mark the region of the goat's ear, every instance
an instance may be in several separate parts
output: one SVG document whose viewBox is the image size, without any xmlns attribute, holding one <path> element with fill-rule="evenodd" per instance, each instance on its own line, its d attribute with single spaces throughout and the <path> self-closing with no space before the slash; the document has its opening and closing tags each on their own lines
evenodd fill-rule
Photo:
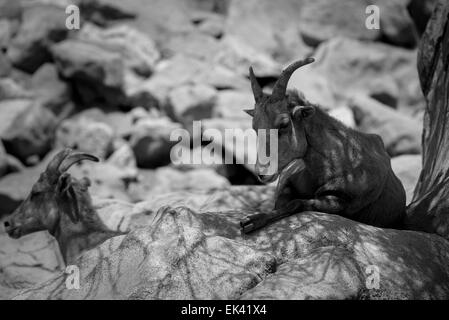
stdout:
<svg viewBox="0 0 449 320">
<path fill-rule="evenodd" d="M 292 110 L 292 117 L 295 119 L 304 119 L 312 116 L 315 112 L 315 107 L 313 106 L 295 106 Z"/>
<path fill-rule="evenodd" d="M 254 114 L 255 110 L 253 109 L 245 109 L 244 112 L 245 112 L 252 117 L 254 117 Z"/>
<path fill-rule="evenodd" d="M 60 207 L 64 214 L 68 216 L 73 223 L 78 223 L 80 220 L 80 211 L 78 203 L 79 200 L 76 192 L 73 186 L 72 178 L 69 173 L 65 173 L 60 176 L 58 183 L 57 188 L 59 203 Z"/>
</svg>

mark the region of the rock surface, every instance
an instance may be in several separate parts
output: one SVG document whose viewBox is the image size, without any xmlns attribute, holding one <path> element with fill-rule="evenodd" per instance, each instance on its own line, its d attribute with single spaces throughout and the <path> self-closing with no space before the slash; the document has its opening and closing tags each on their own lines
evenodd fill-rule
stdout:
<svg viewBox="0 0 449 320">
<path fill-rule="evenodd" d="M 179 199 L 185 203 L 196 199 L 202 209 L 192 210 L 185 207 L 163 207 L 155 210 L 155 202 L 140 203 L 132 210 L 137 218 L 139 214 L 145 216 L 128 235 L 112 238 L 97 248 L 85 253 L 77 262 L 81 272 L 81 290 L 69 290 L 65 289 L 65 275 L 61 274 L 49 281 L 21 292 L 16 298 L 23 299 L 71 298 L 76 299 L 131 298 L 137 299 L 234 298 L 308 298 L 323 299 L 327 298 L 418 299 L 447 299 L 449 295 L 447 262 L 449 258 L 449 244 L 439 236 L 410 231 L 381 229 L 354 222 L 338 216 L 313 212 L 306 212 L 289 217 L 250 235 L 242 236 L 239 231 L 238 221 L 251 212 L 242 208 L 263 208 L 271 191 L 265 188 L 255 193 L 250 189 L 238 188 L 234 191 L 218 192 L 215 198 L 208 196 L 200 200 L 196 194 L 180 194 Z M 366 285 L 373 265 L 380 272 L 379 287 L 370 289 Z M 130 208 L 122 207 L 123 212 L 130 212 Z M 112 274 L 117 275 L 111 278 L 105 275 Z M 171 201 L 177 200 L 172 196 Z"/>
</svg>

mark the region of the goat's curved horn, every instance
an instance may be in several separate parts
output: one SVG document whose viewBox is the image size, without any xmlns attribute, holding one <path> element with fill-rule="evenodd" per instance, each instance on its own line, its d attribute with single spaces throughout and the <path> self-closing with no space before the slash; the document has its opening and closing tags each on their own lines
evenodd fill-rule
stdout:
<svg viewBox="0 0 449 320">
<path fill-rule="evenodd" d="M 259 84 L 257 80 L 252 67 L 250 67 L 249 70 L 249 74 L 251 85 L 251 86 L 256 103 L 263 97 L 263 93 L 262 89 Z"/>
<path fill-rule="evenodd" d="M 67 171 L 74 164 L 83 160 L 89 160 L 95 162 L 99 162 L 98 158 L 92 155 L 85 153 L 73 153 L 66 157 L 62 162 L 59 167 L 59 172 L 62 173 Z"/>
<path fill-rule="evenodd" d="M 306 59 L 294 62 L 284 69 L 276 82 L 272 91 L 271 99 L 275 101 L 283 99 L 285 96 L 288 82 L 290 78 L 294 71 L 303 66 L 314 62 L 315 60 L 312 58 L 306 58 Z"/>
<path fill-rule="evenodd" d="M 53 159 L 51 160 L 47 166 L 46 172 L 51 173 L 58 173 L 58 170 L 61 164 L 72 152 L 73 151 L 69 148 L 66 148 L 55 155 Z"/>
</svg>

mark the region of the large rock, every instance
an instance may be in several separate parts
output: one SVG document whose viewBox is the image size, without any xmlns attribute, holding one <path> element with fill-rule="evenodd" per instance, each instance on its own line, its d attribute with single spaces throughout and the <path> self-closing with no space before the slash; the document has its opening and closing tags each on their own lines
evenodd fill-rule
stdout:
<svg viewBox="0 0 449 320">
<path fill-rule="evenodd" d="M 0 3 L 0 18 L 15 19 L 21 18 L 20 17 L 22 13 L 22 10 L 20 2 L 15 0 L 1 0 Z"/>
<path fill-rule="evenodd" d="M 354 112 L 357 128 L 363 132 L 377 134 L 381 136 L 384 142 L 387 151 L 391 156 L 395 156 L 403 154 L 417 154 L 421 152 L 421 125 L 419 121 L 406 115 L 400 113 L 386 106 L 371 98 L 361 95 L 357 95 L 352 98 L 349 104 Z"/>
<path fill-rule="evenodd" d="M 106 158 L 111 154 L 113 146 L 113 142 L 115 135 L 113 129 L 103 122 L 100 122 L 89 118 L 88 115 L 83 115 L 73 119 L 68 119 L 63 121 L 56 132 L 55 145 L 58 148 L 63 148 L 67 147 L 92 154 L 102 159 Z"/>
<path fill-rule="evenodd" d="M 449 109 L 448 93 L 449 83 L 449 57 L 448 53 L 449 47 L 449 24 L 448 20 L 449 8 L 447 1 L 440 1 L 436 7 L 422 39 L 419 50 L 418 68 L 423 92 L 426 98 L 427 105 L 424 120 L 423 145 L 423 168 L 414 194 L 413 203 L 408 211 L 409 223 L 412 228 L 429 232 L 435 232 L 449 240 L 449 217 L 448 213 L 449 203 L 449 190 L 448 186 L 449 164 L 447 160 L 449 156 L 449 132 L 448 123 L 445 117 Z"/>
<path fill-rule="evenodd" d="M 125 73 L 124 68 L 124 62 L 121 54 L 85 41 L 70 39 L 57 44 L 52 47 L 52 53 L 59 71 L 64 77 L 73 81 L 82 101 L 87 104 L 99 101 L 114 106 L 124 103 L 124 97 L 122 89 L 124 84 Z"/>
<path fill-rule="evenodd" d="M 211 86 L 207 85 L 194 85 L 184 85 L 175 89 L 170 92 L 168 102 L 170 109 L 170 115 L 179 122 L 188 123 L 195 120 L 200 120 L 204 118 L 211 118 L 213 107 L 217 97 L 217 90 Z"/>
<path fill-rule="evenodd" d="M 142 168 L 154 168 L 165 165 L 170 164 L 170 154 L 171 148 L 178 142 L 170 140 L 171 133 L 175 130 L 181 128 L 181 124 L 170 121 L 167 117 L 154 118 L 149 117 L 138 120 L 136 123 L 130 139 L 130 144 L 133 149 L 137 161 L 137 165 Z"/>
<path fill-rule="evenodd" d="M 29 164 L 34 162 L 36 157 L 41 158 L 49 152 L 51 148 L 57 123 L 56 117 L 51 111 L 44 107 L 38 102 L 31 102 L 24 109 L 14 117 L 10 123 L 0 135 L 7 152 L 24 162 Z M 19 105 L 22 104 L 22 100 L 17 100 Z"/>
<path fill-rule="evenodd" d="M 11 44 L 8 49 L 8 55 L 14 65 L 29 72 L 33 72 L 41 65 L 51 59 L 49 51 L 49 46 L 53 43 L 61 41 L 66 37 L 68 30 L 65 24 L 66 17 L 65 10 L 61 7 L 49 4 L 36 4 L 25 7 L 22 17 L 22 23 L 17 34 L 12 40 Z"/>
<path fill-rule="evenodd" d="M 318 0 L 314 1 L 306 1 L 302 7 L 298 18 L 301 34 L 305 42 L 309 45 L 314 47 L 323 42 L 339 36 L 349 38 L 364 40 L 374 40 L 380 37 L 380 30 L 374 29 L 371 30 L 365 27 L 365 21 L 367 16 L 365 12 L 367 5 L 364 1 L 354 0 Z M 386 13 L 382 12 L 381 17 Z"/>
<path fill-rule="evenodd" d="M 410 4 L 410 0 L 377 0 L 372 3 L 379 7 L 380 15 L 380 31 L 383 38 L 386 41 L 393 44 L 405 47 L 412 47 L 416 46 L 418 38 L 416 29 L 413 21 L 411 17 L 407 6 Z"/>
<path fill-rule="evenodd" d="M 218 236 L 210 236 L 202 231 L 200 219 L 190 211 L 182 210 L 161 210 L 161 216 L 150 226 L 132 232 L 126 236 L 115 237 L 83 255 L 77 262 L 80 269 L 81 290 L 67 290 L 65 284 L 65 275 L 63 274 L 43 284 L 41 288 L 27 289 L 15 298 L 19 299 L 46 299 L 50 298 L 65 299 L 231 299 L 237 298 L 245 291 L 252 287 L 274 268 L 274 258 L 269 254 L 258 251 L 246 245 L 233 240 Z M 52 292 L 58 292 L 55 296 Z M 105 261 L 102 257 L 107 257 Z"/>
<path fill-rule="evenodd" d="M 15 99 L 24 99 L 31 98 L 33 97 L 33 93 L 31 91 L 24 88 L 21 85 L 11 78 L 0 78 L 0 101 L 4 100 Z"/>
<path fill-rule="evenodd" d="M 225 118 L 247 118 L 246 113 L 242 110 L 247 109 L 251 109 L 254 104 L 254 99 L 253 94 L 249 91 L 225 90 L 221 90 L 218 94 L 217 101 L 214 110 L 214 116 Z"/>
<path fill-rule="evenodd" d="M 229 38 L 236 39 L 240 46 L 247 45 L 253 48 L 255 53 L 259 54 L 263 54 L 283 62 L 300 57 L 305 56 L 309 51 L 308 47 L 303 43 L 299 33 L 300 14 L 303 1 L 290 0 L 286 0 L 275 2 L 267 0 L 251 0 L 249 1 L 232 1 L 228 10 L 228 15 L 225 33 L 225 38 Z"/>
<path fill-rule="evenodd" d="M 273 206 L 273 189 L 269 187 L 231 187 L 216 192 L 180 193 L 160 196 L 132 208 L 122 203 L 101 206 L 112 214 L 110 223 L 117 226 L 125 219 L 131 231 L 127 236 L 115 237 L 83 255 L 77 262 L 81 272 L 81 290 L 66 290 L 65 275 L 61 274 L 46 282 L 21 292 L 16 298 L 39 299 L 55 298 L 70 299 L 119 298 L 146 299 L 210 299 L 214 298 L 235 299 L 294 299 L 303 298 L 326 299 L 360 298 L 365 299 L 448 299 L 449 293 L 448 242 L 439 236 L 417 232 L 378 228 L 358 223 L 339 216 L 315 212 L 304 212 L 281 220 L 249 235 L 241 235 L 238 222 L 245 216 L 260 210 L 265 212 Z M 190 283 L 190 291 L 185 290 L 186 282 Z M 173 207 L 160 207 L 172 202 Z M 187 204 L 193 209 L 181 207 Z M 227 275 L 224 279 L 216 274 Z M 187 267 L 191 272 L 185 273 Z"/>
<path fill-rule="evenodd" d="M 54 64 L 46 63 L 39 68 L 33 75 L 31 79 L 31 87 L 34 93 L 43 106 L 51 110 L 56 114 L 60 113 L 63 106 L 70 101 L 71 95 L 71 89 L 67 83 L 60 79 L 58 71 Z"/>
<path fill-rule="evenodd" d="M 95 44 L 102 48 L 113 52 L 117 52 L 121 54 L 125 66 L 136 73 L 145 77 L 151 75 L 157 62 L 160 58 L 160 54 L 153 40 L 141 32 L 125 25 L 114 26 L 106 29 L 102 29 L 90 24 L 84 24 L 77 36 L 80 40 Z"/>
<path fill-rule="evenodd" d="M 418 76 L 416 68 L 416 51 L 395 47 L 380 43 L 364 42 L 352 39 L 336 38 L 328 41 L 319 46 L 314 55 L 316 62 L 295 72 L 291 78 L 290 82 L 297 83 L 296 88 L 300 90 L 303 85 L 307 86 L 310 77 L 322 76 L 321 83 L 326 82 L 336 97 L 334 104 L 338 104 L 338 98 L 359 93 L 363 93 L 372 97 L 381 102 L 410 115 L 414 115 L 424 108 L 424 100 L 420 89 Z"/>
<path fill-rule="evenodd" d="M 306 256 L 281 264 L 274 275 L 270 276 L 255 287 L 249 290 L 242 295 L 241 299 L 246 300 L 261 300 L 265 299 L 274 300 L 281 300 L 338 299 L 338 300 L 358 298 L 365 287 L 364 274 L 352 256 L 352 253 L 344 248 L 330 246 L 316 249 Z"/>
<path fill-rule="evenodd" d="M 130 184 L 128 192 L 133 202 L 145 201 L 155 196 L 176 192 L 183 191 L 201 190 L 202 189 L 209 190 L 226 188 L 230 185 L 229 181 L 225 178 L 216 173 L 213 169 L 202 168 L 185 171 L 181 171 L 171 167 L 165 167 L 154 170 L 140 170 L 139 173 L 138 180 L 134 183 Z"/>
</svg>

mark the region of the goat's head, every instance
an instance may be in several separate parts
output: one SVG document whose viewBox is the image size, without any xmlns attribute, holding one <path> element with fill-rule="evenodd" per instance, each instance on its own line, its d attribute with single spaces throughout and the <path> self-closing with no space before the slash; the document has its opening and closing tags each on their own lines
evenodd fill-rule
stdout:
<svg viewBox="0 0 449 320">
<path fill-rule="evenodd" d="M 30 193 L 23 203 L 8 217 L 4 223 L 5 229 L 9 236 L 13 238 L 19 238 L 24 235 L 38 231 L 47 230 L 53 235 L 61 219 L 70 219 L 73 223 L 77 223 L 80 219 L 80 210 L 79 205 L 80 201 L 79 197 L 90 197 L 87 190 L 89 185 L 89 179 L 77 180 L 71 177 L 67 172 L 70 167 L 76 163 L 83 160 L 89 160 L 99 162 L 98 158 L 88 154 L 80 153 L 75 153 L 70 149 L 65 149 L 57 154 L 50 162 L 47 167 L 38 180 L 33 186 Z"/>
<path fill-rule="evenodd" d="M 270 182 L 276 179 L 281 171 L 290 163 L 294 160 L 302 157 L 305 153 L 307 149 L 307 143 L 305 134 L 304 123 L 310 117 L 314 114 L 315 109 L 313 105 L 301 103 L 301 99 L 292 97 L 287 93 L 287 85 L 290 78 L 294 71 L 303 66 L 314 62 L 314 58 L 307 58 L 307 59 L 295 62 L 291 64 L 282 72 L 274 86 L 271 95 L 264 94 L 254 74 L 252 67 L 250 67 L 249 72 L 252 90 L 255 100 L 255 108 L 250 110 L 245 110 L 249 115 L 253 117 L 252 124 L 254 130 L 260 135 L 261 133 L 260 129 L 265 129 L 265 148 L 265 153 L 277 152 L 277 173 L 273 174 L 259 175 L 259 179 L 263 182 Z M 278 150 L 270 150 L 270 129 L 278 129 Z M 261 173 L 266 165 L 261 164 L 258 157 L 256 164 L 256 172 Z M 263 151 L 257 150 L 259 155 Z M 262 145 L 258 144 L 258 148 Z"/>
</svg>

